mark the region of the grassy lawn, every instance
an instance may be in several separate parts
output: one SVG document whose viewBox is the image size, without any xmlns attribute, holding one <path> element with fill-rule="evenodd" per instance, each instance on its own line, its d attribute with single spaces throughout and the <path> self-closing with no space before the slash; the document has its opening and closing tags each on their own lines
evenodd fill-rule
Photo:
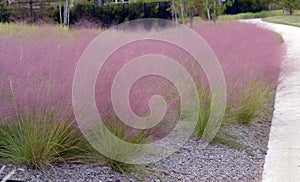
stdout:
<svg viewBox="0 0 300 182">
<path fill-rule="evenodd" d="M 271 17 L 275 16 L 279 16 L 283 15 L 282 10 L 275 10 L 271 11 L 263 11 L 255 13 L 248 12 L 246 13 L 241 13 L 234 15 L 225 15 L 219 16 L 218 20 L 234 20 L 243 19 L 260 18 Z"/>
<path fill-rule="evenodd" d="M 299 28 L 300 20 L 300 11 L 295 11 L 295 15 L 291 16 L 287 15 L 283 17 L 283 11 L 281 10 L 273 10 L 271 11 L 263 11 L 254 13 L 250 12 L 245 13 L 241 13 L 233 15 L 222 15 L 218 16 L 218 22 L 235 21 L 235 20 L 246 19 L 263 18 L 263 20 L 270 22 L 285 24 L 289 25 L 298 26 Z M 194 23 L 209 23 L 208 21 L 204 20 L 199 16 L 195 16 L 194 19 Z M 190 24 L 190 20 L 189 17 L 185 17 L 185 20 L 186 24 Z M 179 13 L 178 19 L 178 23 L 182 23 L 182 18 Z"/>
<path fill-rule="evenodd" d="M 284 16 L 282 10 L 273 10 L 271 11 L 263 11 L 254 13 L 250 12 L 245 13 L 241 13 L 234 15 L 221 15 L 218 17 L 218 21 L 224 22 L 225 21 L 232 21 L 242 19 L 262 18 L 277 17 Z M 199 22 L 204 23 L 207 21 L 202 20 L 202 18 L 198 16 L 197 16 L 195 17 L 194 18 L 194 22 Z M 180 15 L 178 18 L 178 22 L 182 22 L 182 19 Z M 185 17 L 185 20 L 188 24 L 189 22 L 189 17 Z M 297 15 L 297 12 L 296 13 Z"/>
<path fill-rule="evenodd" d="M 269 17 L 262 19 L 265 21 L 275 23 L 289 25 L 293 26 L 300 27 L 300 16 L 298 13 L 297 15 L 281 16 Z"/>
</svg>

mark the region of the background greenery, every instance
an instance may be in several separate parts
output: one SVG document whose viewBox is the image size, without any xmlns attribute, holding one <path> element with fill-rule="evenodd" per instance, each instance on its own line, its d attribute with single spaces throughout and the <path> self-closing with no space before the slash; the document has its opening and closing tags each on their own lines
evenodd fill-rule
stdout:
<svg viewBox="0 0 300 182">
<path fill-rule="evenodd" d="M 65 25 L 69 25 L 76 24 L 84 20 L 98 25 L 99 26 L 105 27 L 131 20 L 141 18 L 160 18 L 177 20 L 184 23 L 188 21 L 192 22 L 195 16 L 200 17 L 205 20 L 216 20 L 218 16 L 228 13 L 244 13 L 232 19 L 266 17 L 275 15 L 269 10 L 276 10 L 280 9 L 276 15 L 291 14 L 295 14 L 300 4 L 300 0 L 238 0 L 236 11 L 229 11 L 229 9 L 232 5 L 236 5 L 233 0 L 229 0 L 225 3 L 219 4 L 219 1 L 215 0 L 159 0 L 131 0 L 131 3 L 120 3 L 116 4 L 112 2 L 108 2 L 104 4 L 100 3 L 103 1 L 94 1 L 82 0 L 78 1 L 68 0 L 67 7 L 64 0 L 26 0 L 18 2 L 14 2 L 8 3 L 4 0 L 0 0 L 0 22 L 17 22 L 36 23 L 40 22 L 55 23 L 65 23 Z M 64 13 L 67 8 L 68 12 L 68 21 L 65 21 L 66 16 Z M 250 14 L 252 13 L 259 13 L 257 14 Z"/>
</svg>

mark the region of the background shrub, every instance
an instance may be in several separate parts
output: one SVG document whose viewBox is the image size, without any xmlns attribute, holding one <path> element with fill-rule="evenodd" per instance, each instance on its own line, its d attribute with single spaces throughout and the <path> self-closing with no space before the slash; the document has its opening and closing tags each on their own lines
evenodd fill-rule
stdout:
<svg viewBox="0 0 300 182">
<path fill-rule="evenodd" d="M 161 2 L 153 2 L 121 3 L 116 4 L 112 3 L 106 3 L 100 6 L 92 1 L 80 1 L 75 3 L 71 6 L 70 17 L 70 23 L 74 24 L 79 21 L 86 20 L 100 26 L 107 27 L 112 25 L 121 23 L 125 21 L 137 19 L 142 18 L 156 18 L 171 19 L 171 13 L 169 12 L 170 2 L 165 1 Z M 54 23 L 52 22 L 60 23 L 60 17 L 58 3 L 54 4 L 50 1 L 33 1 L 33 8 L 30 8 L 29 1 L 7 4 L 4 2 L 0 2 L 0 22 L 27 22 L 31 23 L 38 22 L 47 22 Z M 62 2 L 61 7 L 61 11 L 62 17 L 64 14 L 64 5 Z"/>
<path fill-rule="evenodd" d="M 115 24 L 118 24 L 126 21 L 143 18 L 157 18 L 170 19 L 171 17 L 170 13 L 168 9 L 170 5 L 169 2 L 158 2 L 138 3 L 110 4 L 106 4 L 102 6 L 97 6 L 92 3 L 87 2 L 83 3 L 77 3 L 71 11 L 70 20 L 71 18 L 71 25 L 78 21 L 85 19 L 91 22 L 98 23 L 105 27 Z"/>
<path fill-rule="evenodd" d="M 252 12 L 258 12 L 263 10 L 267 10 L 268 9 L 267 4 L 267 3 L 261 0 L 238 0 L 238 11 L 239 13 Z"/>
</svg>

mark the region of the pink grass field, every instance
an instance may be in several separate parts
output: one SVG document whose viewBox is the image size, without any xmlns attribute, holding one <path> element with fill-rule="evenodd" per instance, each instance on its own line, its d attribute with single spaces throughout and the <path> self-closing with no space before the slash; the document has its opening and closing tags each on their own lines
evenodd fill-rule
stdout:
<svg viewBox="0 0 300 182">
<path fill-rule="evenodd" d="M 72 81 L 74 72 L 81 55 L 89 43 L 98 35 L 99 31 L 88 29 L 65 31 L 58 27 L 45 26 L 41 27 L 32 27 L 25 30 L 21 28 L 15 31 L 0 34 L 0 118 L 6 120 L 17 113 L 24 114 L 37 111 L 42 113 L 47 109 L 54 110 L 58 117 L 66 117 L 73 113 L 72 108 Z M 270 31 L 259 28 L 254 25 L 239 23 L 221 23 L 216 25 L 202 24 L 194 28 L 209 44 L 218 58 L 223 69 L 227 85 L 229 104 L 233 104 L 235 94 L 231 91 L 236 91 L 245 83 L 253 79 L 267 83 L 272 89 L 276 86 L 280 70 L 280 66 L 285 49 L 280 36 Z M 190 73 L 195 73 L 196 79 L 205 80 L 200 68 L 191 66 L 191 61 L 189 55 L 178 48 L 160 43 L 148 41 L 149 42 L 136 42 L 122 48 L 111 56 L 99 74 L 96 89 L 96 96 L 97 104 L 101 116 L 108 119 L 114 116 L 110 100 L 110 90 L 114 76 L 122 66 L 133 58 L 148 53 L 157 53 L 172 57 L 185 66 Z M 148 102 L 153 94 L 162 95 L 165 99 L 172 94 L 178 95 L 174 86 L 168 80 L 153 76 L 138 81 L 131 90 L 130 100 L 133 111 L 142 116 L 149 113 Z M 177 117 L 180 101 L 175 95 L 175 99 L 167 99 L 169 112 L 163 120 L 170 121 Z M 156 85 L 149 89 L 146 85 Z"/>
</svg>

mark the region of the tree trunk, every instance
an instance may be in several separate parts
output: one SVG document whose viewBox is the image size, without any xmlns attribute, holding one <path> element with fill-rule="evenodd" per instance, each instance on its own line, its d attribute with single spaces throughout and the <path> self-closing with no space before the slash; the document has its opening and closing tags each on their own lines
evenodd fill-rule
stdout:
<svg viewBox="0 0 300 182">
<path fill-rule="evenodd" d="M 172 4 L 173 8 L 174 16 L 176 24 L 178 24 L 177 13 L 176 7 L 175 4 L 175 0 L 172 0 Z"/>
<path fill-rule="evenodd" d="M 62 24 L 62 10 L 61 1 L 59 1 L 59 12 L 60 24 Z"/>
<path fill-rule="evenodd" d="M 289 14 L 292 15 L 293 15 L 293 8 L 289 8 Z"/>
<path fill-rule="evenodd" d="M 217 16 L 216 13 L 216 1 L 214 1 L 214 11 L 213 22 L 216 23 Z"/>
<path fill-rule="evenodd" d="M 69 1 L 67 0 L 65 0 L 64 13 L 64 24 L 65 26 L 69 26 Z"/>
<path fill-rule="evenodd" d="M 192 10 L 191 9 L 189 13 L 190 23 L 190 27 L 193 28 L 193 22 L 194 14 Z"/>
<path fill-rule="evenodd" d="M 68 14 L 67 21 L 68 27 L 70 24 L 70 16 L 69 18 L 70 12 L 70 7 L 68 5 Z"/>
<path fill-rule="evenodd" d="M 210 20 L 210 11 L 209 7 L 208 0 L 206 0 L 206 4 L 207 12 L 208 20 L 210 23 L 211 18 Z"/>
<path fill-rule="evenodd" d="M 9 24 L 10 22 L 10 1 L 8 0 L 6 0 L 6 4 L 7 12 L 6 11 L 7 15 L 7 20 Z"/>
<path fill-rule="evenodd" d="M 182 23 L 185 24 L 184 11 L 184 7 L 183 0 L 180 0 L 180 4 L 182 19 Z"/>
<path fill-rule="evenodd" d="M 33 23 L 33 0 L 30 0 L 29 3 L 30 11 L 29 9 L 30 13 L 29 11 L 30 17 L 30 23 Z"/>
</svg>

